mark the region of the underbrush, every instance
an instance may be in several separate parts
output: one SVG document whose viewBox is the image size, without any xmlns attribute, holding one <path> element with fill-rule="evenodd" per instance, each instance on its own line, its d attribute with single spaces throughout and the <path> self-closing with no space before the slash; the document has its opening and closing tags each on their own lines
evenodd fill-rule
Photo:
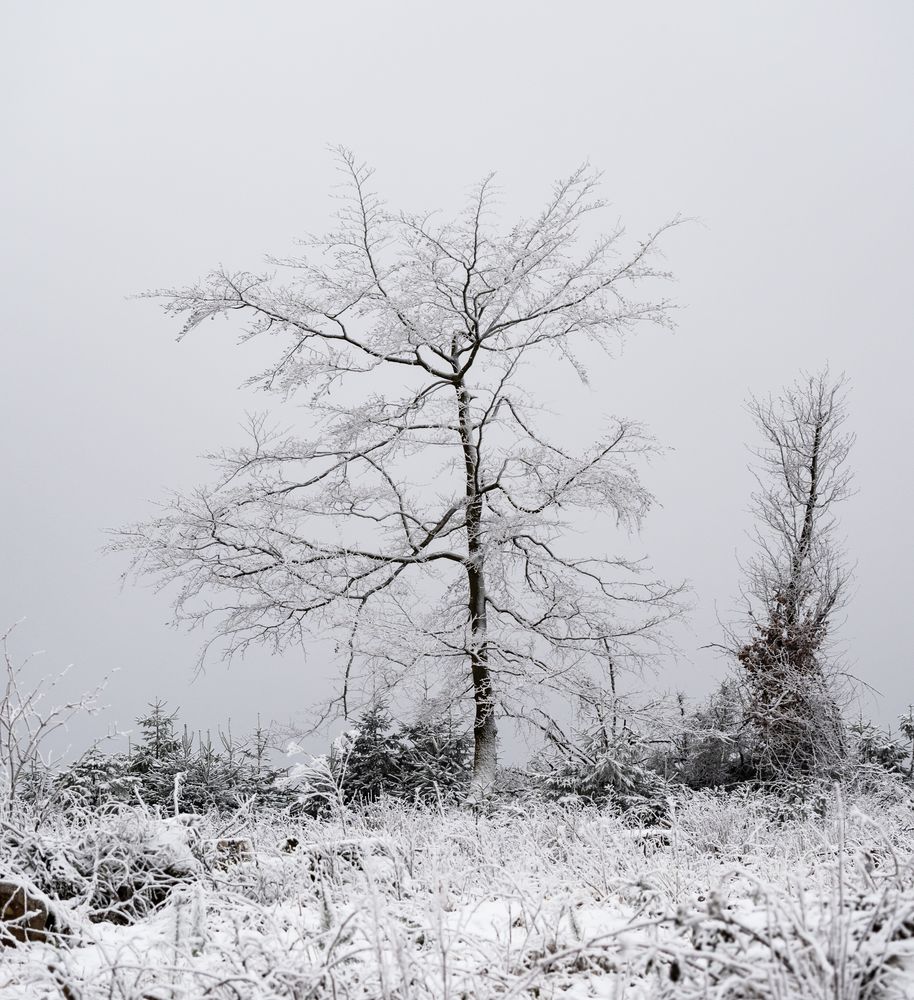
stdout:
<svg viewBox="0 0 914 1000">
<path fill-rule="evenodd" d="M 914 987 L 914 811 L 906 788 L 885 785 L 789 803 L 783 793 L 678 793 L 670 797 L 664 822 L 641 826 L 627 813 L 570 803 L 516 802 L 483 813 L 382 799 L 360 809 L 341 808 L 319 818 L 242 808 L 233 813 L 169 817 L 136 806 L 38 818 L 25 811 L 11 817 L 0 833 L 2 877 L 26 881 L 59 912 L 49 937 L 0 950 L 0 997 L 144 1000 L 316 998 L 492 998 L 525 997 L 712 998 L 818 998 L 836 1000 L 911 996 Z"/>
</svg>

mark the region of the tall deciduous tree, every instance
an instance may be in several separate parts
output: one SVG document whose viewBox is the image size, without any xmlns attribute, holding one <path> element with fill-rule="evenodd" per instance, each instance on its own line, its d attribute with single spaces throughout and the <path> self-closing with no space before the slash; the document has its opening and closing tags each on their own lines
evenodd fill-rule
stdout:
<svg viewBox="0 0 914 1000">
<path fill-rule="evenodd" d="M 846 463 L 854 437 L 844 429 L 846 419 L 845 384 L 824 373 L 802 379 L 775 399 L 750 401 L 750 410 L 764 443 L 756 453 L 758 489 L 752 499 L 757 523 L 756 554 L 748 564 L 745 592 L 749 608 L 750 634 L 733 646 L 746 684 L 749 723 L 758 738 L 763 771 L 780 775 L 810 772 L 838 762 L 843 751 L 843 726 L 827 649 L 835 615 L 841 608 L 849 581 L 834 510 L 850 493 L 851 474 Z"/>
<path fill-rule="evenodd" d="M 660 230 L 627 249 L 620 227 L 581 247 L 580 224 L 604 206 L 596 192 L 598 176 L 583 167 L 558 184 L 542 213 L 500 234 L 494 227 L 494 186 L 490 177 L 475 188 L 463 212 L 452 221 L 389 211 L 370 186 L 371 171 L 340 148 L 345 190 L 333 232 L 306 242 L 306 257 L 270 261 L 289 278 L 219 269 L 190 287 L 155 292 L 169 313 L 186 316 L 182 336 L 210 317 L 239 315 L 247 320 L 245 337 L 276 337 L 281 344 L 276 363 L 252 381 L 307 403 L 310 436 L 269 431 L 264 417 L 252 421 L 250 446 L 213 456 L 221 474 L 213 486 L 171 498 L 160 517 L 124 531 L 117 544 L 134 551 L 138 568 L 179 584 L 175 615 L 192 623 L 212 619 L 229 655 L 262 640 L 280 647 L 326 629 L 338 638 L 344 680 L 337 707 L 349 713 L 356 677 L 368 667 L 376 685 L 434 673 L 445 697 L 471 696 L 475 705 L 474 794 L 485 795 L 495 778 L 497 706 L 519 706 L 537 688 L 572 690 L 610 655 L 620 664 L 660 638 L 664 621 L 677 612 L 676 589 L 649 578 L 640 562 L 611 556 L 596 538 L 575 550 L 566 529 L 575 509 L 593 510 L 629 526 L 638 524 L 653 499 L 640 482 L 632 460 L 653 446 L 635 423 L 612 419 L 602 428 L 579 427 L 568 444 L 538 415 L 536 383 L 549 378 L 549 367 L 566 361 L 587 382 L 587 361 L 643 323 L 670 325 L 669 304 L 636 295 L 643 282 L 669 277 L 655 265 Z"/>
</svg>

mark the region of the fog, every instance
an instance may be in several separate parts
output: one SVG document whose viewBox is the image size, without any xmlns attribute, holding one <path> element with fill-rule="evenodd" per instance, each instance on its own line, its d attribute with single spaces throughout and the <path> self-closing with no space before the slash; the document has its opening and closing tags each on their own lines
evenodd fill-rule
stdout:
<svg viewBox="0 0 914 1000">
<path fill-rule="evenodd" d="M 873 688 L 863 709 L 890 723 L 914 697 L 910 676 L 909 610 L 914 596 L 910 462 L 911 278 L 914 250 L 913 6 L 906 3 L 485 4 L 87 3 L 2 5 L 2 255 L 3 353 L 0 368 L 0 624 L 18 621 L 15 650 L 45 649 L 41 671 L 74 664 L 65 690 L 89 688 L 109 674 L 104 718 L 72 733 L 74 741 L 111 722 L 124 728 L 153 697 L 167 699 L 194 728 L 231 719 L 236 732 L 262 718 L 284 720 L 327 691 L 335 668 L 325 648 L 274 656 L 265 649 L 227 667 L 216 660 L 195 680 L 194 663 L 206 635 L 170 629 L 169 597 L 146 586 L 121 586 L 124 559 L 103 552 L 109 530 L 148 516 L 169 489 L 189 489 L 209 476 L 202 454 L 238 440 L 246 414 L 272 402 L 238 386 L 269 357 L 261 344 L 236 345 L 237 330 L 214 322 L 177 345 L 177 325 L 137 291 L 188 282 L 217 264 L 257 270 L 267 253 L 287 253 L 296 238 L 327 226 L 336 176 L 327 144 L 346 143 L 377 168 L 376 185 L 394 207 L 454 209 L 474 181 L 497 170 L 506 222 L 539 209 L 555 179 L 586 159 L 604 171 L 604 193 L 634 239 L 680 212 L 696 220 L 671 232 L 664 243 L 678 307 L 675 334 L 647 328 L 594 380 L 589 401 L 570 388 L 563 403 L 566 418 L 600 409 L 642 420 L 667 449 L 643 471 L 659 502 L 639 540 L 660 576 L 690 580 L 695 608 L 675 637 L 682 653 L 630 686 L 707 692 L 727 668 L 708 648 L 737 604 L 740 554 L 748 554 L 751 422 L 744 406 L 748 393 L 765 394 L 824 364 L 848 376 L 857 493 L 840 515 L 856 580 L 840 634 L 846 667 Z"/>
</svg>

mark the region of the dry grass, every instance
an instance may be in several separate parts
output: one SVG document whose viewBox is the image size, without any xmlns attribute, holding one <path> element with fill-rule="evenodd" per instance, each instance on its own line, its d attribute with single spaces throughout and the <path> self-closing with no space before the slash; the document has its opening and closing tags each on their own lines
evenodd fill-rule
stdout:
<svg viewBox="0 0 914 1000">
<path fill-rule="evenodd" d="M 48 881 L 49 865 L 63 870 L 80 843 L 92 842 L 100 871 L 107 856 L 158 852 L 159 864 L 186 869 L 176 888 L 132 923 L 93 922 L 91 872 L 75 897 L 62 905 L 74 930 L 66 941 L 7 949 L 0 963 L 0 998 L 235 999 L 323 997 L 398 1000 L 529 997 L 700 998 L 879 998 L 914 994 L 914 843 L 914 808 L 901 789 L 844 802 L 837 795 L 811 809 L 772 797 L 692 794 L 674 802 L 670 827 L 638 829 L 607 813 L 530 803 L 478 817 L 468 811 L 417 810 L 390 801 L 320 821 L 242 812 L 228 820 L 204 816 L 193 828 L 137 810 L 118 816 L 51 817 L 24 846 L 7 830 L 4 866 Z M 256 849 L 253 861 L 222 864 L 211 843 L 226 834 L 250 837 Z M 300 842 L 291 854 L 280 848 L 290 835 Z M 155 868 L 136 862 L 154 883 Z"/>
</svg>

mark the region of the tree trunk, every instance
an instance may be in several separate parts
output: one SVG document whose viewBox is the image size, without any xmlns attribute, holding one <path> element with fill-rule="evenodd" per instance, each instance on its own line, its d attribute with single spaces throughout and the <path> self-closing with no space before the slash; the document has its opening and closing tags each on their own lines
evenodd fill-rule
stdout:
<svg viewBox="0 0 914 1000">
<path fill-rule="evenodd" d="M 486 633 L 485 587 L 483 572 L 471 563 L 468 569 L 471 640 L 470 654 L 475 702 L 474 737 L 474 762 L 470 793 L 470 800 L 481 801 L 490 795 L 494 788 L 497 766 L 497 729 L 495 715 L 494 693 L 489 669 Z"/>
<path fill-rule="evenodd" d="M 810 481 L 804 505 L 804 514 L 803 525 L 791 565 L 791 574 L 786 593 L 786 612 L 788 623 L 792 625 L 798 623 L 801 597 L 801 578 L 812 547 L 813 533 L 818 500 L 819 476 L 819 463 L 824 417 L 820 411 L 816 419 L 809 469 Z"/>
<path fill-rule="evenodd" d="M 473 430 L 470 409 L 471 395 L 461 380 L 456 386 L 458 401 L 460 435 L 464 454 L 466 478 L 466 501 L 468 608 L 470 631 L 469 653 L 475 704 L 474 733 L 474 764 L 468 801 L 477 803 L 489 796 L 494 789 L 497 767 L 497 733 L 494 694 L 488 659 L 484 543 L 481 532 L 483 501 L 478 482 L 479 457 Z"/>
</svg>

